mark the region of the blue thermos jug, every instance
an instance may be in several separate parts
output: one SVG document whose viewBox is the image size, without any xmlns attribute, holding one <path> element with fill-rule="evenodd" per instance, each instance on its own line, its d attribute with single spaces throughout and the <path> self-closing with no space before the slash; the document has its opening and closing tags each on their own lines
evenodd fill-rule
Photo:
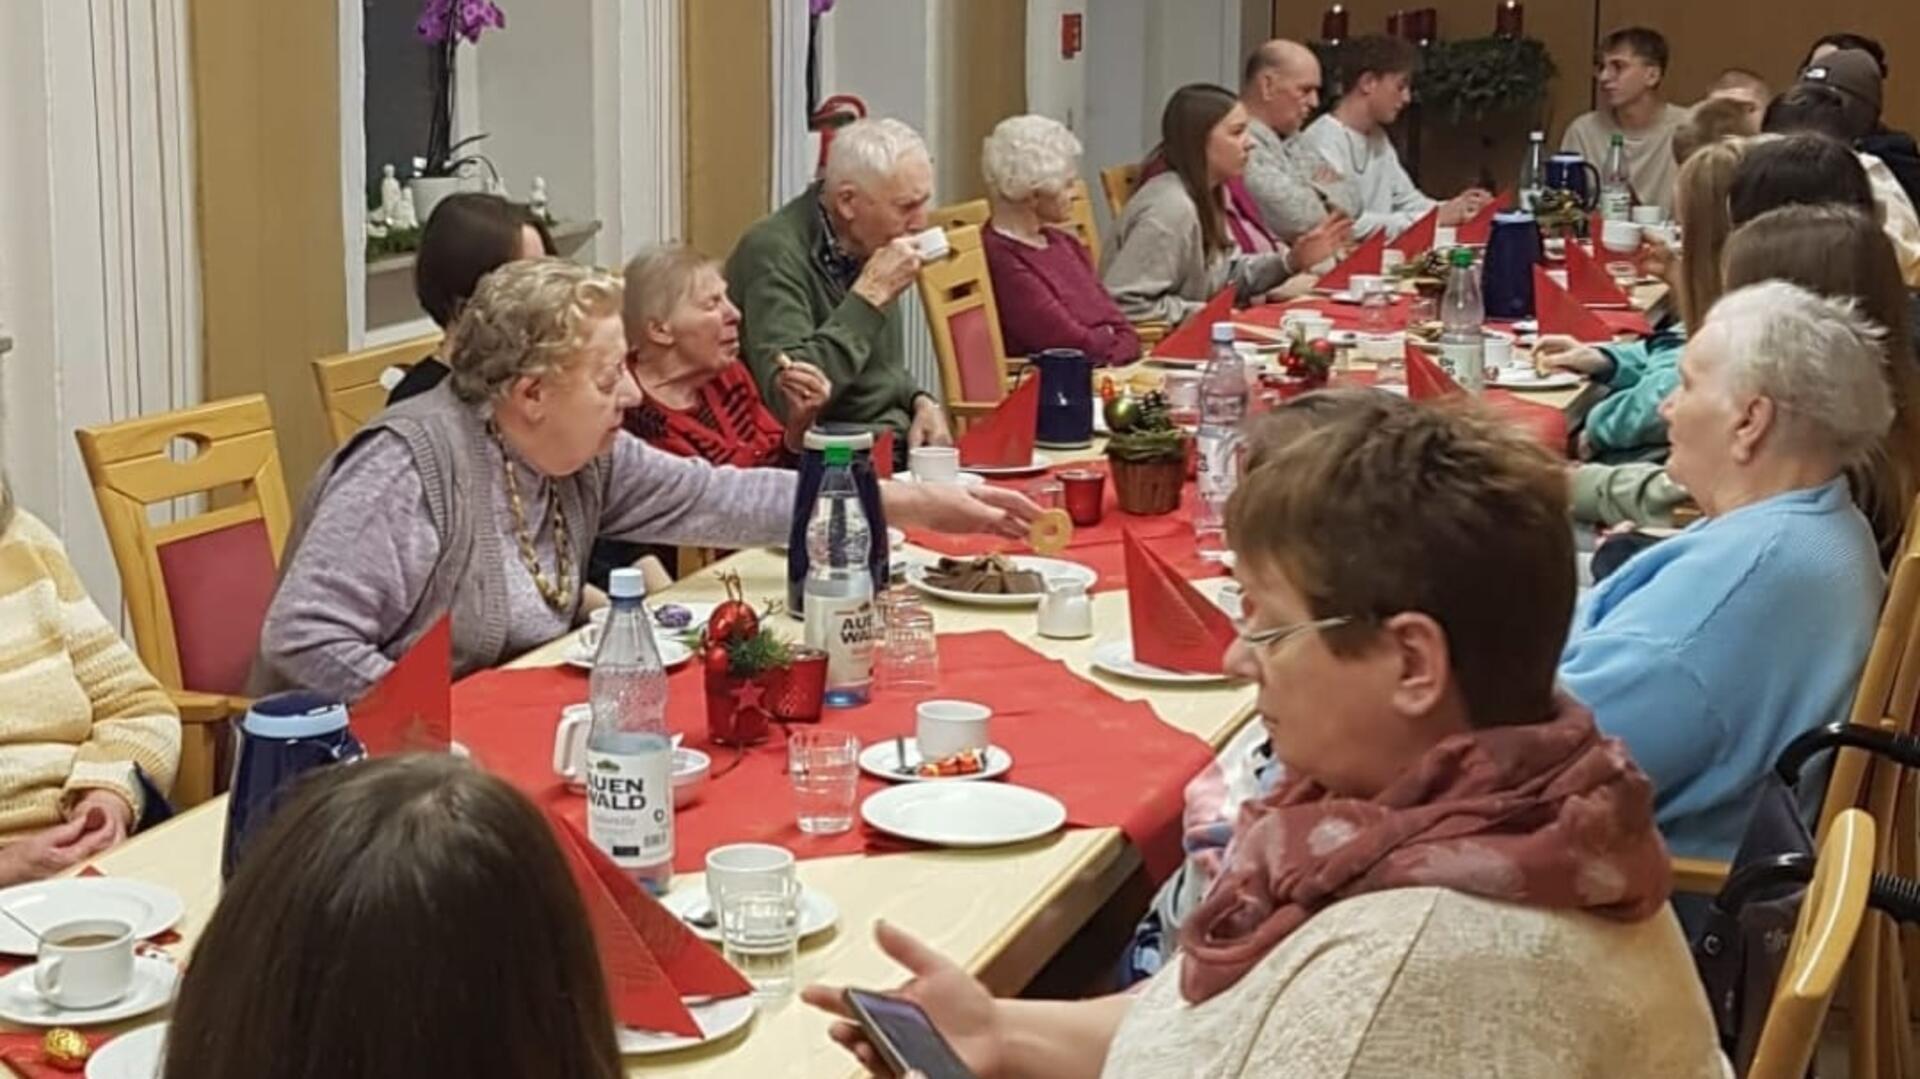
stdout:
<svg viewBox="0 0 1920 1079">
<path fill-rule="evenodd" d="M 1082 351 L 1075 349 L 1048 349 L 1040 352 L 1031 358 L 1040 380 L 1040 400 L 1037 414 L 1036 443 L 1047 448 L 1064 449 L 1082 448 L 1091 445 L 1093 432 L 1092 363 Z"/>
<path fill-rule="evenodd" d="M 1600 181 L 1598 169 L 1576 152 L 1564 151 L 1552 155 L 1546 163 L 1546 187 L 1571 193 L 1577 197 L 1583 209 L 1592 210 L 1597 203 Z"/>
<path fill-rule="evenodd" d="M 807 531 L 825 471 L 825 448 L 831 444 L 844 444 L 852 450 L 852 472 L 871 535 L 870 567 L 876 596 L 887 588 L 890 577 L 890 545 L 880 499 L 879 482 L 872 460 L 874 433 L 861 428 L 831 423 L 812 428 L 805 435 L 788 543 L 787 607 L 794 617 L 803 616 L 805 583 L 810 566 L 806 541 Z"/>
<path fill-rule="evenodd" d="M 318 693 L 295 691 L 261 698 L 252 705 L 236 731 L 236 751 L 222 863 L 223 880 L 231 877 L 248 840 L 262 828 L 294 780 L 317 767 L 360 760 L 366 752 L 349 727 L 346 706 Z"/>
<path fill-rule="evenodd" d="M 1523 212 L 1503 212 L 1494 216 L 1484 258 L 1482 283 L 1485 312 L 1488 317 L 1500 319 L 1521 319 L 1533 317 L 1534 311 L 1533 267 L 1544 258 L 1539 227 L 1533 215 Z"/>
</svg>

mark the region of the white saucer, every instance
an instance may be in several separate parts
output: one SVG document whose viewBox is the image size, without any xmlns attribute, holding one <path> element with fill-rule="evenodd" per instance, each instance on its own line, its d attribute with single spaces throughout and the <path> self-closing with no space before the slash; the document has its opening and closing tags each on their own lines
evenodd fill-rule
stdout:
<svg viewBox="0 0 1920 1079">
<path fill-rule="evenodd" d="M 656 630 L 655 641 L 663 666 L 670 670 L 690 660 L 693 655 L 692 650 L 673 636 L 665 635 L 679 631 L 664 631 Z M 594 662 L 594 653 L 581 649 L 582 638 L 576 638 L 565 662 L 569 665 L 590 671 Z"/>
<path fill-rule="evenodd" d="M 985 477 L 975 472 L 967 471 L 962 471 L 957 474 L 956 480 L 947 482 L 963 487 L 969 487 L 978 486 L 986 482 Z M 897 482 L 912 483 L 921 482 L 909 471 L 901 471 L 895 473 L 892 479 Z"/>
<path fill-rule="evenodd" d="M 900 739 L 898 749 L 894 740 L 877 741 L 867 746 L 860 754 L 858 760 L 860 767 L 869 774 L 890 782 L 905 783 L 934 783 L 989 780 L 1005 774 L 1014 763 L 1010 752 L 996 745 L 990 745 L 986 751 L 985 766 L 981 772 L 954 776 L 922 776 L 898 771 L 900 757 L 904 755 L 907 769 L 916 768 L 922 760 L 914 737 Z"/>
<path fill-rule="evenodd" d="M 967 465 L 963 463 L 960 467 L 964 474 L 974 474 L 990 477 L 1009 477 L 1029 475 L 1045 471 L 1052 466 L 1052 461 L 1037 451 L 1032 454 L 1029 462 L 1024 465 L 1001 466 Z"/>
<path fill-rule="evenodd" d="M 70 920 L 110 920 L 132 925 L 135 937 L 146 940 L 174 926 L 185 910 L 180 895 L 168 889 L 127 877 L 93 876 L 39 881 L 0 890 L 0 906 L 29 925 L 41 929 Z M 37 941 L 11 920 L 0 916 L 0 954 L 31 957 L 37 953 Z"/>
<path fill-rule="evenodd" d="M 1515 366 L 1502 369 L 1498 378 L 1488 384 L 1499 387 L 1519 391 L 1543 391 L 1573 388 L 1581 385 L 1582 377 L 1574 372 L 1557 370 L 1544 375 L 1537 374 L 1531 366 Z"/>
<path fill-rule="evenodd" d="M 886 788 L 867 797 L 861 806 L 862 820 L 879 830 L 911 840 L 939 846 L 970 848 L 999 846 L 1042 838 L 1066 824 L 1066 809 L 1059 800 L 1043 792 L 1007 783 L 971 783 L 963 784 L 905 784 Z"/>
<path fill-rule="evenodd" d="M 888 526 L 889 549 L 897 550 L 906 543 L 906 532 L 898 527 Z"/>
<path fill-rule="evenodd" d="M 689 929 L 703 940 L 717 943 L 722 939 L 718 926 L 696 923 L 695 919 L 705 919 L 712 915 L 711 899 L 704 887 L 676 890 L 660 900 L 663 907 L 686 923 Z M 822 891 L 803 886 L 798 899 L 799 937 L 804 939 L 832 929 L 839 922 L 840 912 L 836 903 Z"/>
<path fill-rule="evenodd" d="M 673 1052 L 706 1044 L 725 1038 L 744 1027 L 755 1013 L 755 1002 L 751 994 L 726 998 L 687 998 L 683 999 L 702 1033 L 698 1038 L 615 1026 L 619 1050 L 625 1055 L 652 1055 Z"/>
<path fill-rule="evenodd" d="M 1091 664 L 1095 668 L 1120 677 L 1151 683 L 1186 685 L 1221 684 L 1230 681 L 1228 675 L 1174 671 L 1137 661 L 1134 656 L 1130 637 L 1103 642 L 1096 646 L 1091 657 Z"/>
<path fill-rule="evenodd" d="M 157 1079 L 163 1063 L 168 1022 L 160 1022 L 138 1028 L 116 1037 L 102 1046 L 88 1059 L 84 1079 Z"/>
<path fill-rule="evenodd" d="M 22 967 L 0 978 L 0 1018 L 23 1025 L 41 1027 L 72 1026 L 91 1026 L 127 1019 L 169 1004 L 178 980 L 178 972 L 171 958 L 137 955 L 134 960 L 133 984 L 128 992 L 117 1001 L 97 1008 L 66 1009 L 46 1001 L 33 985 L 33 965 Z"/>
</svg>

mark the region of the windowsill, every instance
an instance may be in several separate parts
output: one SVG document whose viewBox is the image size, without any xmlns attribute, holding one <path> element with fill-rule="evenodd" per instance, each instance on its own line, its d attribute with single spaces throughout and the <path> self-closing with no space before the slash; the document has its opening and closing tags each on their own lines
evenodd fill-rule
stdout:
<svg viewBox="0 0 1920 1079">
<path fill-rule="evenodd" d="M 600 231 L 602 224 L 596 220 L 558 222 L 549 228 L 559 256 L 570 257 L 586 245 Z M 415 261 L 414 252 L 383 257 L 366 263 L 366 273 L 369 278 L 394 273 L 411 271 Z"/>
</svg>

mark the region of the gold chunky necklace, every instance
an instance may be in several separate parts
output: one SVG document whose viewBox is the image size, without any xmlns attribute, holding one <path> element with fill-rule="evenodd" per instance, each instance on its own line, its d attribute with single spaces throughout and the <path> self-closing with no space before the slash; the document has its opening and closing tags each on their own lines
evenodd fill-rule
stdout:
<svg viewBox="0 0 1920 1079">
<path fill-rule="evenodd" d="M 510 452 L 496 430 L 494 439 L 500 447 L 504 466 L 506 486 L 520 558 L 542 599 L 557 612 L 570 611 L 574 602 L 574 570 L 569 529 L 559 492 L 555 489 L 550 498 L 550 513 L 556 550 L 555 580 L 550 581 L 540 564 L 526 517 Z"/>
</svg>

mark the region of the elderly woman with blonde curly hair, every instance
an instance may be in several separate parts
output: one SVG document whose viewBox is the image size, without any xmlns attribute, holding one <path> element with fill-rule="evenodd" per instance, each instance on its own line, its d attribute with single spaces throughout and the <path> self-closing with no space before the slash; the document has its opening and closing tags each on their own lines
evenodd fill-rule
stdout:
<svg viewBox="0 0 1920 1079">
<path fill-rule="evenodd" d="M 993 210 L 990 223 L 982 237 L 1008 355 L 1025 356 L 1053 348 L 1078 349 L 1096 364 L 1128 363 L 1139 357 L 1141 341 L 1102 284 L 1087 249 L 1064 225 L 1068 220 L 1082 145 L 1068 128 L 1047 116 L 1025 115 L 1004 119 L 982 143 L 982 168 Z"/>
<path fill-rule="evenodd" d="M 642 398 L 626 365 L 620 276 L 554 259 L 512 262 L 485 277 L 452 329 L 447 351 L 452 373 L 443 385 L 381 413 L 321 467 L 296 523 L 280 584 L 266 617 L 255 688 L 297 685 L 350 701 L 364 694 L 427 629 L 450 612 L 455 677 L 494 665 L 563 634 L 581 619 L 581 571 L 594 538 L 735 548 L 784 543 L 795 497 L 796 475 L 788 470 L 721 467 L 656 451 L 621 429 L 625 412 Z M 885 484 L 881 500 L 890 520 L 934 529 L 1022 534 L 1038 509 L 1016 492 Z"/>
</svg>

